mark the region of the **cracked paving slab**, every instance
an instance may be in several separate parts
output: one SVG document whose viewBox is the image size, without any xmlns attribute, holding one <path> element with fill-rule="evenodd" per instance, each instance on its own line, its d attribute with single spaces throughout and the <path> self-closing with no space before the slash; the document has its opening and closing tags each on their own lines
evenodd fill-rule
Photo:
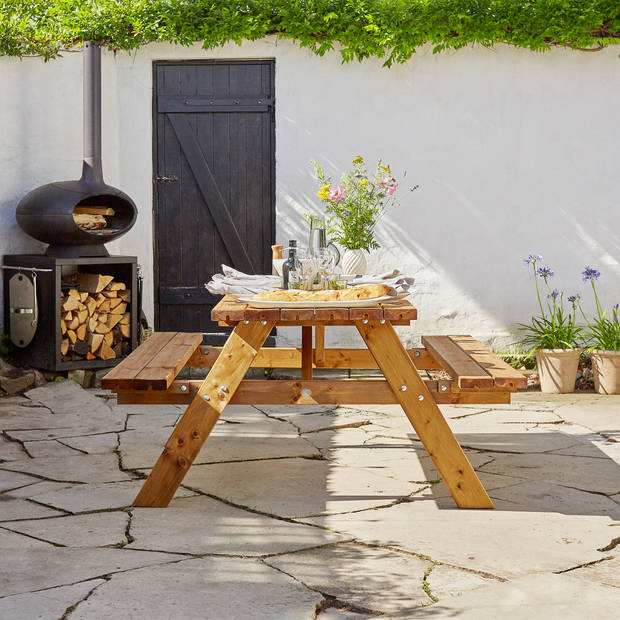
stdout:
<svg viewBox="0 0 620 620">
<path fill-rule="evenodd" d="M 573 457 L 554 454 L 503 454 L 498 456 L 495 460 L 481 467 L 482 471 L 524 478 L 529 480 L 549 482 L 586 491 L 612 495 L 620 492 L 620 465 L 609 459 L 581 457 L 577 460 Z"/>
<path fill-rule="evenodd" d="M 71 486 L 71 483 L 61 483 L 49 481 L 42 481 L 39 479 L 35 479 L 34 483 L 6 492 L 6 495 L 15 498 L 30 498 L 51 491 L 56 491 Z"/>
<path fill-rule="evenodd" d="M 620 589 L 620 556 L 617 555 L 606 560 L 579 568 L 568 573 L 572 577 L 581 578 L 592 582 L 614 587 Z"/>
<path fill-rule="evenodd" d="M 0 522 L 8 522 L 21 519 L 36 518 L 55 516 L 64 514 L 63 512 L 35 503 L 26 499 L 16 498 L 3 494 L 0 497 Z"/>
<path fill-rule="evenodd" d="M 607 497 L 555 484 L 539 481 L 528 481 L 512 485 L 505 488 L 494 489 L 489 494 L 493 500 L 503 500 L 512 504 L 514 509 L 539 512 L 556 512 L 571 515 L 591 515 L 606 516 L 614 520 L 620 520 L 620 506 Z M 505 508 L 510 509 L 509 503 Z M 485 487 L 490 491 L 489 487 Z"/>
<path fill-rule="evenodd" d="M 420 606 L 430 604 L 431 600 L 423 588 L 424 573 L 433 565 L 429 561 L 407 554 L 400 553 L 386 549 L 373 548 L 352 544 L 339 544 L 292 554 L 281 555 L 263 560 L 267 565 L 272 566 L 294 577 L 310 588 L 367 610 L 389 614 L 404 612 Z"/>
<path fill-rule="evenodd" d="M 129 519 L 129 515 L 125 512 L 105 512 L 45 519 L 38 519 L 5 524 L 6 528 L 50 543 L 70 547 L 93 547 L 117 545 L 126 539 L 125 534 Z"/>
<path fill-rule="evenodd" d="M 19 488 L 33 483 L 38 482 L 38 478 L 18 472 L 8 471 L 0 469 L 0 493 Z"/>
<path fill-rule="evenodd" d="M 146 549 L 182 553 L 234 554 L 252 556 L 280 553 L 314 547 L 343 540 L 344 536 L 315 527 L 294 523 L 247 511 L 204 496 L 173 500 L 167 508 L 134 508 L 131 530 L 134 540 L 127 548 Z"/>
<path fill-rule="evenodd" d="M 19 461 L 11 461 L 0 465 L 4 469 L 22 472 L 61 482 L 66 481 L 73 482 L 96 483 L 128 480 L 132 477 L 119 469 L 117 456 L 113 454 L 80 455 L 71 456 L 24 459 Z"/>
<path fill-rule="evenodd" d="M 76 450 L 71 448 L 55 440 L 45 440 L 41 441 L 27 441 L 23 443 L 25 449 L 30 457 L 35 458 L 57 457 L 74 456 L 80 453 Z"/>
<path fill-rule="evenodd" d="M 586 582 L 566 575 L 536 574 L 504 583 L 494 583 L 463 594 L 458 597 L 446 599 L 432 606 L 412 612 L 408 618 L 446 618 L 457 617 L 461 620 L 496 620 L 500 618 L 509 618 L 513 620 L 530 620 L 536 618 L 561 618 L 565 620 L 582 620 L 586 618 L 616 618 L 620 601 L 620 591 L 606 586 Z"/>
<path fill-rule="evenodd" d="M 410 503 L 405 503 L 383 510 L 321 517 L 303 520 L 327 527 L 366 543 L 394 547 L 429 556 L 439 562 L 463 567 L 505 578 L 514 578 L 538 571 L 557 571 L 601 559 L 605 555 L 595 550 L 608 545 L 613 533 L 608 517 L 563 515 L 554 513 L 509 511 L 504 509 L 486 510 L 466 510 L 447 507 L 454 505 L 452 499 L 431 501 L 419 500 Z"/>
<path fill-rule="evenodd" d="M 143 568 L 114 576 L 106 583 L 98 587 L 86 601 L 79 604 L 71 616 L 72 620 L 99 620 L 125 618 L 199 618 L 207 620 L 245 620 L 249 619 L 314 620 L 316 607 L 323 597 L 289 577 L 251 559 L 209 557 L 188 559 L 172 565 Z"/>
<path fill-rule="evenodd" d="M 22 459 L 29 457 L 20 443 L 14 441 L 10 441 L 4 437 L 0 435 L 0 462 Z"/>
<path fill-rule="evenodd" d="M 33 500 L 68 512 L 75 513 L 98 510 L 104 510 L 117 509 L 130 506 L 144 483 L 144 479 L 111 483 L 73 485 L 32 496 Z M 193 496 L 194 492 L 181 488 L 176 492 L 174 497 L 184 497 Z"/>
<path fill-rule="evenodd" d="M 195 464 L 291 457 L 316 455 L 318 451 L 310 442 L 299 436 L 295 428 L 288 423 L 269 418 L 254 409 L 244 412 L 237 410 L 226 417 L 216 425 L 204 447 L 195 460 Z M 128 431 L 121 434 L 119 448 L 124 468 L 129 469 L 145 468 L 152 467 L 159 457 L 172 429 L 167 427 L 153 430 Z"/>
<path fill-rule="evenodd" d="M 74 449 L 89 454 L 109 454 L 116 450 L 118 443 L 118 433 L 107 433 L 102 434 L 64 438 L 61 442 Z"/>
<path fill-rule="evenodd" d="M 68 585 L 82 581 L 101 577 L 108 574 L 181 559 L 184 556 L 119 549 L 97 548 L 75 548 L 57 547 L 41 542 L 44 547 L 32 548 L 12 548 L 4 549 L 3 562 L 0 566 L 0 596 L 19 594 L 59 586 Z"/>
<path fill-rule="evenodd" d="M 95 588 L 106 582 L 102 579 L 94 579 L 71 585 L 56 587 L 36 592 L 32 592 L 5 597 L 0 599 L 0 617 L 13 620 L 57 620 L 63 617 L 65 612 L 68 608 L 84 599 Z"/>
<path fill-rule="evenodd" d="M 328 461 L 322 460 L 296 458 L 264 461 L 192 466 L 183 483 L 188 487 L 198 489 L 203 492 L 252 509 L 285 517 L 296 517 L 326 513 L 344 512 L 388 505 L 422 489 L 424 485 L 393 479 L 369 470 L 338 466 Z"/>
</svg>

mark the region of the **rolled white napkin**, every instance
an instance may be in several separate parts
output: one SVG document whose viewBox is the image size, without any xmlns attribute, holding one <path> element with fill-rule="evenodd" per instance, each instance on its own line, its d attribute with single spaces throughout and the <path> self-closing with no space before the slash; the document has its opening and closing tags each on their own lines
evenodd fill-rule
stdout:
<svg viewBox="0 0 620 620">
<path fill-rule="evenodd" d="M 205 286 L 210 293 L 223 295 L 230 294 L 242 296 L 251 295 L 280 286 L 280 280 L 278 276 L 258 274 L 246 274 L 223 264 L 221 274 L 215 274 Z M 370 274 L 355 277 L 349 281 L 349 286 L 358 286 L 370 284 L 385 284 L 391 288 L 389 294 L 399 298 L 405 297 L 410 293 L 410 289 L 414 282 L 414 278 L 402 275 L 398 268 L 381 274 Z"/>
</svg>

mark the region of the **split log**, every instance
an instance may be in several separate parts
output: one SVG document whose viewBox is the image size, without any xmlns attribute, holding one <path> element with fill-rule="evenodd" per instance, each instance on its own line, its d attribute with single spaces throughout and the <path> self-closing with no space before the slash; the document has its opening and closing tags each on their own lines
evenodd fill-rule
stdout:
<svg viewBox="0 0 620 620">
<path fill-rule="evenodd" d="M 61 327 L 61 334 L 64 335 L 66 334 L 67 328 L 66 323 L 64 319 L 61 319 L 60 323 Z"/>
<path fill-rule="evenodd" d="M 64 312 L 69 312 L 78 309 L 80 302 L 75 297 L 71 296 L 67 296 L 64 300 L 61 307 Z"/>
<path fill-rule="evenodd" d="M 76 331 L 70 330 L 72 329 L 67 329 L 67 335 L 72 344 L 76 344 L 75 343 L 77 340 L 77 336 L 75 332 Z"/>
<path fill-rule="evenodd" d="M 88 318 L 88 311 L 89 310 L 85 309 L 84 310 L 78 311 L 77 316 L 79 324 L 85 324 Z"/>
<path fill-rule="evenodd" d="M 86 302 L 85 303 L 89 315 L 93 315 L 95 311 L 97 304 L 96 300 L 93 298 L 89 296 Z"/>
<path fill-rule="evenodd" d="M 88 342 L 90 351 L 94 353 L 98 350 L 102 343 L 104 339 L 104 334 L 90 333 L 87 342 Z"/>
<path fill-rule="evenodd" d="M 103 340 L 103 344 L 104 344 L 109 347 L 112 347 L 113 343 L 113 333 L 110 331 L 104 335 Z"/>
<path fill-rule="evenodd" d="M 89 297 L 89 296 L 88 292 L 81 292 L 80 295 L 80 302 L 85 303 Z"/>
<path fill-rule="evenodd" d="M 109 275 L 82 273 L 75 274 L 75 280 L 79 285 L 81 291 L 85 291 L 89 293 L 99 293 L 114 280 L 114 277 Z"/>
<path fill-rule="evenodd" d="M 88 343 L 87 342 L 78 340 L 73 346 L 73 351 L 78 354 L 82 356 L 86 356 L 86 354 L 90 352 L 90 347 Z"/>
<path fill-rule="evenodd" d="M 101 292 L 107 298 L 117 298 L 118 296 L 118 291 L 114 290 L 107 290 L 107 289 Z"/>
<path fill-rule="evenodd" d="M 70 322 L 73 318 L 72 312 L 70 311 L 64 314 L 62 318 L 66 321 L 68 321 Z"/>
<path fill-rule="evenodd" d="M 120 324 L 124 325 L 126 324 L 130 324 L 130 313 L 125 313 L 121 319 Z"/>
<path fill-rule="evenodd" d="M 77 299 L 80 300 L 80 292 L 76 289 L 70 289 L 68 292 L 68 296 L 73 297 Z"/>
<path fill-rule="evenodd" d="M 73 213 L 76 214 L 101 215 L 99 216 L 114 216 L 115 212 L 113 208 L 102 206 L 96 206 L 78 206 L 73 209 Z"/>
<path fill-rule="evenodd" d="M 115 307 L 110 309 L 110 313 L 122 315 L 126 312 L 127 307 L 127 303 L 123 302 L 122 302 Z"/>
<path fill-rule="evenodd" d="M 73 217 L 74 221 L 80 228 L 89 230 L 93 230 L 106 228 L 107 224 L 107 220 L 102 215 L 86 214 L 76 214 L 74 211 Z"/>
<path fill-rule="evenodd" d="M 80 322 L 77 315 L 75 315 L 72 320 L 68 325 L 68 329 L 72 330 L 76 330 L 80 324 Z"/>
<path fill-rule="evenodd" d="M 67 355 L 69 348 L 70 342 L 68 338 L 64 338 L 63 340 L 62 338 L 60 349 L 63 356 Z"/>
<path fill-rule="evenodd" d="M 125 302 L 129 303 L 131 300 L 131 290 L 127 289 L 125 290 L 118 291 L 118 296 Z"/>
<path fill-rule="evenodd" d="M 95 360 L 96 358 L 96 356 L 90 352 L 87 352 L 86 357 L 87 360 Z"/>
<path fill-rule="evenodd" d="M 116 357 L 116 355 L 113 349 L 106 344 L 104 342 L 101 346 L 99 353 L 99 357 L 103 360 L 112 359 Z"/>
<path fill-rule="evenodd" d="M 118 306 L 119 304 L 124 303 L 122 299 L 118 297 L 114 297 L 109 300 L 110 302 L 110 309 L 112 310 Z M 110 292 L 116 294 L 117 292 L 115 291 Z"/>
<path fill-rule="evenodd" d="M 109 314 L 108 317 L 106 324 L 110 329 L 114 328 L 117 324 L 122 319 L 122 315 L 118 314 Z"/>
<path fill-rule="evenodd" d="M 119 324 L 120 329 L 121 333 L 124 338 L 129 339 L 131 336 L 131 326 L 128 324 Z"/>
<path fill-rule="evenodd" d="M 91 317 L 88 322 L 89 329 L 91 332 L 95 332 L 98 322 L 97 318 L 93 317 Z"/>
<path fill-rule="evenodd" d="M 106 313 L 99 313 L 97 317 L 98 322 L 101 323 L 107 324 L 108 316 L 108 314 Z"/>
<path fill-rule="evenodd" d="M 121 282 L 112 281 L 108 286 L 108 290 L 115 291 L 126 290 L 126 287 L 127 288 L 125 283 Z"/>
<path fill-rule="evenodd" d="M 102 334 L 106 334 L 110 331 L 110 327 L 109 329 L 106 324 L 102 323 L 98 323 L 96 327 L 93 331 L 96 333 Z"/>
<path fill-rule="evenodd" d="M 87 327 L 86 323 L 83 323 L 77 328 L 76 333 L 78 340 L 84 341 L 86 337 L 86 333 Z"/>
</svg>

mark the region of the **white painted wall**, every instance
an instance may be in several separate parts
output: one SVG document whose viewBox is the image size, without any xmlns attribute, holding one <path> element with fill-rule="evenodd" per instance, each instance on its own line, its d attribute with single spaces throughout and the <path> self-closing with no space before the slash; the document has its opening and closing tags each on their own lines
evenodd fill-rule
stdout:
<svg viewBox="0 0 620 620">
<path fill-rule="evenodd" d="M 591 54 L 559 49 L 543 54 L 502 46 L 492 49 L 472 48 L 435 55 L 423 48 L 408 64 L 387 70 L 376 60 L 342 66 L 337 52 L 319 58 L 293 44 L 272 38 L 213 51 L 152 44 L 134 54 L 105 52 L 103 63 L 103 156 L 105 180 L 131 194 L 140 209 L 137 223 L 130 233 L 108 246 L 111 253 L 138 254 L 146 280 L 145 310 L 152 319 L 153 303 L 152 256 L 152 61 L 161 59 L 234 58 L 276 58 L 277 242 L 306 236 L 300 214 L 319 209 L 309 160 L 319 159 L 334 173 L 349 166 L 351 158 L 360 153 L 371 161 L 380 156 L 400 175 L 407 170 L 406 184 L 420 183 L 417 193 L 401 192 L 401 205 L 378 227 L 382 249 L 371 254 L 370 269 L 398 267 L 418 278 L 414 300 L 420 311 L 420 321 L 401 333 L 412 343 L 419 333 L 470 333 L 500 348 L 514 341 L 514 322 L 527 320 L 536 307 L 528 270 L 521 266 L 521 258 L 530 252 L 540 253 L 557 272 L 552 284 L 563 290 L 589 295 L 578 274 L 586 263 L 601 268 L 600 292 L 609 305 L 620 301 L 620 195 L 618 191 L 620 83 L 618 47 Z M 0 241 L 2 254 L 39 250 L 41 246 L 22 233 L 15 223 L 14 209 L 21 196 L 40 183 L 78 177 L 81 169 L 81 53 L 68 53 L 58 60 L 0 58 Z M 333 336 L 343 343 L 357 340 L 350 333 Z"/>
</svg>

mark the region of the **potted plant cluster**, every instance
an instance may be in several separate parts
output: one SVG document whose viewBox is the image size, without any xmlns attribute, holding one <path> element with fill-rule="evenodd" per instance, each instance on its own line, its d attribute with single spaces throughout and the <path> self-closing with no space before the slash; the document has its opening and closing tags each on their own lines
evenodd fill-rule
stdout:
<svg viewBox="0 0 620 620">
<path fill-rule="evenodd" d="M 375 236 L 375 227 L 387 210 L 396 204 L 395 194 L 398 188 L 398 184 L 389 167 L 378 160 L 374 174 L 370 175 L 363 157 L 359 156 L 352 160 L 353 169 L 341 175 L 340 183 L 334 184 L 326 175 L 321 165 L 315 161 L 313 163 L 316 175 L 321 184 L 317 197 L 324 203 L 329 220 L 329 231 L 332 239 L 345 248 L 341 262 L 343 273 L 361 275 L 365 273 L 367 265 L 366 253 L 380 247 Z M 410 191 L 416 190 L 418 186 L 413 186 Z"/>
<path fill-rule="evenodd" d="M 574 390 L 579 358 L 584 347 L 590 351 L 595 389 L 600 394 L 620 394 L 620 326 L 618 304 L 614 306 L 610 315 L 601 305 L 595 283 L 601 275 L 597 269 L 586 266 L 582 274 L 582 282 L 591 284 L 594 298 L 596 317 L 589 321 L 581 306 L 581 297 L 578 293 L 567 298 L 572 307 L 568 312 L 564 309 L 563 293 L 551 288 L 548 281 L 555 273 L 548 267 L 537 266 L 542 262 L 542 256 L 530 254 L 523 262 L 532 268 L 540 315 L 532 317 L 531 324 L 520 324 L 519 329 L 525 333 L 521 343 L 530 348 L 529 354 L 535 353 L 540 377 L 541 390 L 546 393 L 566 393 Z M 577 324 L 577 307 L 585 322 L 585 328 Z M 546 299 L 544 305 L 539 284 L 540 280 L 544 281 L 543 296 L 546 290 Z"/>
<path fill-rule="evenodd" d="M 594 383 L 596 391 L 601 394 L 620 394 L 620 325 L 618 313 L 618 303 L 614 306 L 610 316 L 601 304 L 597 292 L 595 283 L 600 276 L 600 271 L 586 266 L 582 276 L 583 282 L 590 282 L 592 289 L 595 303 L 596 317 L 590 322 L 582 311 L 587 327 L 585 338 L 586 343 L 589 347 L 591 356 Z"/>
<path fill-rule="evenodd" d="M 541 390 L 546 393 L 571 393 L 574 389 L 579 359 L 582 350 L 579 345 L 583 329 L 576 324 L 577 295 L 567 298 L 573 309 L 567 311 L 564 306 L 563 294 L 556 289 L 551 290 L 549 279 L 555 275 L 552 269 L 546 266 L 538 266 L 542 261 L 542 256 L 530 254 L 523 262 L 532 268 L 540 315 L 532 317 L 530 324 L 520 324 L 519 329 L 525 334 L 521 342 L 530 349 L 529 354 L 535 353 L 540 377 Z M 538 280 L 544 281 L 543 295 L 546 290 L 546 299 L 544 305 Z"/>
</svg>

